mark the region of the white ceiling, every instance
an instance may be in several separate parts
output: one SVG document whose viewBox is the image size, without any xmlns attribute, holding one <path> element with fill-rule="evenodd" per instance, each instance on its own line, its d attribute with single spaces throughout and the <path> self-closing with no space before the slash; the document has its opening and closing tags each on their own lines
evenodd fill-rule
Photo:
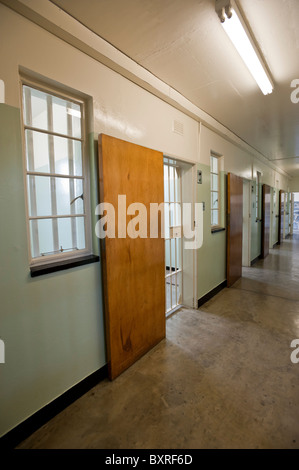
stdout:
<svg viewBox="0 0 299 470">
<path fill-rule="evenodd" d="M 265 59 L 274 82 L 274 92 L 270 95 L 263 95 L 224 32 L 215 10 L 215 0 L 51 0 L 57 5 L 87 27 L 186 97 L 193 103 L 213 117 L 292 176 L 299 176 L 299 104 L 292 103 L 290 96 L 294 89 L 290 87 L 292 80 L 299 78 L 299 0 L 241 0 L 237 2 L 251 29 L 260 50 Z"/>
</svg>

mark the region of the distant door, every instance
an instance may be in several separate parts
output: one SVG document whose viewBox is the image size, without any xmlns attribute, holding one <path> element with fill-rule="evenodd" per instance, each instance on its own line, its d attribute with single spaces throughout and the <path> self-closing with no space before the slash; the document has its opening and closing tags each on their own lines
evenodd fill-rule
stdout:
<svg viewBox="0 0 299 470">
<path fill-rule="evenodd" d="M 250 266 L 250 254 L 251 236 L 250 238 L 251 232 L 251 223 L 250 225 L 251 217 L 251 185 L 249 180 L 243 180 L 243 224 L 242 247 L 242 264 L 245 268 Z"/>
<path fill-rule="evenodd" d="M 278 222 L 279 216 L 279 211 L 278 190 L 274 188 L 273 191 L 273 205 L 272 224 L 272 247 L 278 243 L 278 230 L 279 220 Z"/>
<path fill-rule="evenodd" d="M 278 244 L 282 244 L 284 236 L 284 192 L 285 191 L 281 190 L 279 192 L 279 220 L 278 239 Z"/>
<path fill-rule="evenodd" d="M 269 253 L 270 237 L 270 231 L 271 209 L 271 189 L 269 185 L 263 184 L 262 189 L 262 258 L 266 258 Z"/>
<path fill-rule="evenodd" d="M 227 286 L 230 287 L 242 276 L 242 237 L 243 215 L 243 179 L 233 174 L 228 173 L 227 180 Z"/>
<path fill-rule="evenodd" d="M 165 290 L 164 267 L 164 240 L 161 235 L 161 223 L 157 232 L 158 238 L 150 238 L 150 204 L 164 202 L 163 175 L 163 153 L 152 150 L 105 135 L 99 135 L 99 177 L 100 201 L 112 204 L 115 211 L 115 237 L 105 238 L 101 244 L 104 292 L 107 359 L 110 380 L 115 378 L 161 340 L 165 337 Z M 146 207 L 147 224 L 146 235 L 133 238 L 127 234 L 130 226 L 130 235 L 140 229 L 140 223 L 136 220 L 135 230 L 133 230 L 134 220 L 139 218 L 139 209 L 133 206 L 129 207 L 132 203 L 141 203 Z M 127 196 L 122 211 L 118 205 L 118 196 Z M 125 224 L 125 230 L 121 234 L 119 231 Z"/>
</svg>

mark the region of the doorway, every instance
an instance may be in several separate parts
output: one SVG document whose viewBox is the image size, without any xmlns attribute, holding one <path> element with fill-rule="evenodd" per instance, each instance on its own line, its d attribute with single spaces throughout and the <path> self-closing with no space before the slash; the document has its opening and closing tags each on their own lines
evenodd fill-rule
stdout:
<svg viewBox="0 0 299 470">
<path fill-rule="evenodd" d="M 165 311 L 167 317 L 183 305 L 193 308 L 196 303 L 196 250 L 183 249 L 185 245 L 184 230 L 183 205 L 190 202 L 192 206 L 192 217 L 194 217 L 193 208 L 195 197 L 195 186 L 194 181 L 196 177 L 195 165 L 165 156 L 164 157 L 164 226 L 165 248 Z"/>
<path fill-rule="evenodd" d="M 293 222 L 292 233 L 295 234 L 299 235 L 299 193 L 297 192 L 295 193 L 293 193 L 292 202 L 293 200 L 292 209 L 292 214 Z"/>
<path fill-rule="evenodd" d="M 251 263 L 251 249 L 250 251 L 251 243 L 251 223 L 250 225 L 251 219 L 251 183 L 249 180 L 243 179 L 243 221 L 242 244 L 242 267 L 250 267 Z"/>
<path fill-rule="evenodd" d="M 164 220 L 165 242 L 165 287 L 166 317 L 182 304 L 182 272 L 183 268 L 182 251 L 182 192 L 181 171 L 176 162 L 169 159 L 164 159 Z"/>
</svg>

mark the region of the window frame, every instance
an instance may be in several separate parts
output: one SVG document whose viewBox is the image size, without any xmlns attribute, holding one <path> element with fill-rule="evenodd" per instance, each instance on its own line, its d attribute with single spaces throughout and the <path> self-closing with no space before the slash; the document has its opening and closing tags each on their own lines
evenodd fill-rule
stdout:
<svg viewBox="0 0 299 470">
<path fill-rule="evenodd" d="M 223 228 L 222 225 L 222 212 L 221 208 L 222 198 L 221 190 L 220 171 L 221 156 L 211 151 L 210 154 L 210 201 L 211 207 L 210 218 L 211 232 L 216 231 Z M 212 193 L 217 193 L 218 195 L 218 208 L 213 210 L 212 206 Z M 212 179 L 212 175 L 217 175 L 217 191 L 213 190 L 211 181 Z M 212 223 L 213 218 L 212 215 L 214 211 L 218 211 L 218 221 L 217 225 Z M 217 162 L 217 173 L 213 172 L 212 169 L 212 158 L 214 158 Z"/>
<path fill-rule="evenodd" d="M 90 257 L 92 253 L 91 209 L 90 190 L 90 176 L 88 146 L 87 133 L 87 109 L 88 103 L 81 95 L 74 92 L 63 85 L 55 85 L 50 84 L 45 80 L 34 79 L 20 74 L 19 78 L 20 88 L 21 115 L 23 158 L 23 171 L 25 198 L 25 209 L 27 233 L 27 239 L 28 259 L 30 268 L 44 267 L 53 265 L 57 266 L 60 262 L 67 267 L 67 262 L 73 263 L 78 260 Z M 34 257 L 31 248 L 30 220 L 29 207 L 29 199 L 27 179 L 28 175 L 39 172 L 32 172 L 27 167 L 26 144 L 25 131 L 29 128 L 36 129 L 25 124 L 24 115 L 23 89 L 24 85 L 44 93 L 50 94 L 55 97 L 74 103 L 80 106 L 81 114 L 81 139 L 75 138 L 74 140 L 81 140 L 82 152 L 82 177 L 84 200 L 84 224 L 85 248 L 71 251 L 60 252 L 36 257 Z M 61 135 L 58 133 L 46 130 L 41 130 L 47 135 Z M 58 174 L 54 176 L 49 173 L 48 177 L 64 177 Z M 72 138 L 67 135 L 61 134 L 64 138 Z M 46 218 L 53 219 L 52 215 Z"/>
</svg>

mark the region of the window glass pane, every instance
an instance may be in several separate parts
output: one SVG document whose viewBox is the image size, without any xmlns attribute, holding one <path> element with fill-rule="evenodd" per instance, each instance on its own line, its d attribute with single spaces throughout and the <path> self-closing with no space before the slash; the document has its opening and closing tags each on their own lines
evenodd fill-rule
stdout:
<svg viewBox="0 0 299 470">
<path fill-rule="evenodd" d="M 29 216 L 33 217 L 38 216 L 48 216 L 52 215 L 51 195 L 50 178 L 41 176 L 36 176 L 28 175 L 27 178 L 29 201 Z"/>
<path fill-rule="evenodd" d="M 44 219 L 40 220 L 36 220 L 30 221 L 30 228 L 31 242 L 34 238 L 33 230 L 36 230 L 38 239 L 39 249 L 38 253 L 34 250 L 37 249 L 32 246 L 32 255 L 34 257 L 40 256 L 44 253 L 52 252 L 54 250 L 53 239 L 52 219 Z M 32 245 L 32 241 L 31 244 Z"/>
<path fill-rule="evenodd" d="M 72 218 L 64 218 L 58 219 L 58 227 L 59 247 L 65 250 L 70 251 L 78 249 L 84 249 L 85 247 L 84 219 L 83 217 L 79 218 L 75 218 L 75 220 Z"/>
<path fill-rule="evenodd" d="M 32 130 L 26 130 L 25 134 L 26 146 L 26 150 L 27 168 L 29 171 L 44 172 L 50 172 L 49 157 L 49 150 L 48 135 L 40 132 L 30 131 Z"/>
<path fill-rule="evenodd" d="M 57 215 L 64 215 L 73 214 L 84 213 L 84 206 L 82 198 L 79 198 L 71 204 L 72 201 L 77 197 L 83 195 L 83 184 L 82 180 L 73 180 L 69 178 L 55 178 L 56 192 Z"/>
<path fill-rule="evenodd" d="M 63 219 L 58 219 L 58 229 L 59 247 L 60 249 L 67 250 L 76 248 L 73 244 L 71 218 L 61 218 Z"/>
<path fill-rule="evenodd" d="M 219 223 L 218 210 L 212 210 L 211 214 L 212 216 L 212 221 L 211 219 L 212 225 L 218 225 Z"/>
<path fill-rule="evenodd" d="M 82 156 L 82 143 L 77 141 L 73 141 L 73 174 L 76 176 L 83 176 Z"/>
<path fill-rule="evenodd" d="M 79 249 L 83 249 L 86 247 L 85 236 L 85 221 L 84 217 L 76 217 L 75 220 L 76 224 L 77 236 L 77 248 Z"/>
<path fill-rule="evenodd" d="M 71 121 L 72 134 L 72 137 L 80 138 L 82 137 L 81 130 L 81 120 L 82 118 L 81 113 L 81 109 L 80 105 L 77 104 L 72 102 L 67 102 L 67 113 L 70 117 Z M 69 132 L 68 135 L 70 135 Z"/>
<path fill-rule="evenodd" d="M 214 191 L 218 191 L 218 175 L 212 174 L 211 175 L 211 190 Z"/>
<path fill-rule="evenodd" d="M 24 85 L 23 87 L 24 109 L 24 119 L 25 125 L 40 129 L 47 130 L 77 138 L 82 138 L 81 125 L 81 105 L 35 89 Z M 50 128 L 50 124 L 48 114 L 53 122 L 53 128 Z"/>
<path fill-rule="evenodd" d="M 218 159 L 215 157 L 211 156 L 211 172 L 216 173 L 218 173 Z"/>
<path fill-rule="evenodd" d="M 63 134 L 74 137 L 81 138 L 81 112 L 80 105 L 73 103 L 57 97 L 53 95 L 52 99 L 53 103 L 52 105 L 53 115 L 53 131 L 60 134 Z"/>
<path fill-rule="evenodd" d="M 24 107 L 24 119 L 25 125 L 42 129 L 48 129 L 48 122 L 47 103 L 46 94 L 38 90 L 25 86 L 23 87 Z"/>
<path fill-rule="evenodd" d="M 211 192 L 211 208 L 214 209 L 218 209 L 218 192 Z"/>
<path fill-rule="evenodd" d="M 82 176 L 82 146 L 81 142 L 61 137 L 54 136 L 54 153 L 53 157 L 54 161 L 54 172 L 58 174 Z"/>
<path fill-rule="evenodd" d="M 67 109 L 67 102 L 57 97 L 53 96 L 52 99 L 53 124 L 53 131 L 57 133 L 68 135 Z"/>
<path fill-rule="evenodd" d="M 63 174 L 67 175 L 70 174 L 69 163 L 69 141 L 68 139 L 55 136 L 54 139 L 54 156 L 53 154 L 54 162 L 54 172 L 57 174 Z"/>
</svg>

